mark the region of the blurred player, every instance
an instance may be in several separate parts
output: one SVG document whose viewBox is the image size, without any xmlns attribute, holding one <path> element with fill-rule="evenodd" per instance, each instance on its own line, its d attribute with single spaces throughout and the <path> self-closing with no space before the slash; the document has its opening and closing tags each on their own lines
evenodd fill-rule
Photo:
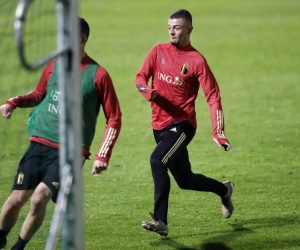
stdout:
<svg viewBox="0 0 300 250">
<path fill-rule="evenodd" d="M 42 224 L 45 214 L 47 204 L 51 198 L 56 203 L 59 185 L 59 152 L 58 148 L 59 136 L 59 97 L 57 65 L 56 61 L 52 61 L 46 66 L 38 83 L 34 91 L 26 95 L 12 98 L 7 101 L 0 108 L 3 117 L 10 118 L 15 108 L 19 108 L 36 107 L 30 115 L 27 122 L 30 139 L 30 145 L 20 162 L 15 178 L 12 193 L 2 207 L 0 218 L 0 249 L 4 248 L 6 244 L 6 237 L 16 222 L 19 214 L 20 210 L 27 201 L 31 197 L 30 211 L 22 227 L 19 238 L 11 250 L 19 250 L 24 249 L 26 245 Z M 85 46 L 89 36 L 90 31 L 88 23 L 82 18 L 79 18 L 81 32 L 80 51 L 82 57 L 80 66 L 81 78 L 82 111 L 83 139 L 83 156 L 87 159 L 90 155 L 89 150 L 95 133 L 97 118 L 102 105 L 104 113 L 107 120 L 107 125 L 103 140 L 95 159 L 92 170 L 92 174 L 97 174 L 107 169 L 113 147 L 118 137 L 121 127 L 121 112 L 117 96 L 111 79 L 107 71 L 99 65 L 85 53 Z"/>
<path fill-rule="evenodd" d="M 187 147 L 193 138 L 197 127 L 195 107 L 195 101 L 197 97 L 199 88 L 201 86 L 210 109 L 212 124 L 213 139 L 215 143 L 226 151 L 230 150 L 231 146 L 225 136 L 224 129 L 224 121 L 219 88 L 217 82 L 204 57 L 190 44 L 190 36 L 193 29 L 191 14 L 186 10 L 181 9 L 172 13 L 168 21 L 168 31 L 171 42 L 157 44 L 150 50 L 135 79 L 136 87 L 146 100 L 151 102 L 152 112 L 152 126 L 155 140 L 157 145 L 150 157 L 150 161 L 154 185 L 154 213 L 150 213 L 152 221 L 142 221 L 142 228 L 166 236 L 168 232 L 167 220 L 170 185 L 169 170 L 181 189 L 210 192 L 217 194 L 221 199 L 223 216 L 229 219 L 234 209 L 231 199 L 234 184 L 229 181 L 223 183 L 203 175 L 192 172 Z M 152 83 L 150 88 L 147 83 L 152 76 Z"/>
</svg>

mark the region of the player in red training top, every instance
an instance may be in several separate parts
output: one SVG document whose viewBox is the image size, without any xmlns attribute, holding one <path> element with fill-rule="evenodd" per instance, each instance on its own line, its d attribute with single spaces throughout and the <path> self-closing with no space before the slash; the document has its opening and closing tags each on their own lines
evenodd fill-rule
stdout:
<svg viewBox="0 0 300 250">
<path fill-rule="evenodd" d="M 27 124 L 30 137 L 30 145 L 20 162 L 15 179 L 12 192 L 2 208 L 0 216 L 0 249 L 4 248 L 6 244 L 6 237 L 16 222 L 21 208 L 28 200 L 32 196 L 29 214 L 23 224 L 18 240 L 12 248 L 14 250 L 20 250 L 25 248 L 25 246 L 42 224 L 45 214 L 47 205 L 50 199 L 56 202 L 59 186 L 59 127 L 59 91 L 57 82 L 58 80 L 56 61 L 52 61 L 46 67 L 34 91 L 26 95 L 12 98 L 7 101 L 0 108 L 3 117 L 10 118 L 15 108 L 37 107 L 31 113 L 28 119 Z M 85 53 L 85 46 L 88 39 L 90 30 L 88 24 L 83 18 L 79 18 L 81 33 L 81 39 L 80 46 L 81 52 L 80 77 L 81 81 L 83 148 L 83 155 L 86 160 L 90 155 L 89 149 L 95 134 L 96 124 L 101 105 L 107 120 L 107 126 L 102 143 L 96 155 L 92 170 L 92 174 L 96 174 L 107 169 L 113 147 L 118 137 L 121 127 L 121 112 L 117 96 L 111 79 L 107 71 L 99 65 Z"/>
<path fill-rule="evenodd" d="M 230 181 L 222 183 L 206 176 L 192 172 L 188 154 L 187 146 L 193 138 L 197 127 L 195 107 L 195 101 L 197 97 L 199 88 L 201 86 L 210 108 L 212 122 L 213 140 L 226 151 L 230 150 L 231 146 L 225 136 L 224 129 L 224 121 L 219 88 L 215 78 L 205 59 L 190 43 L 190 35 L 193 29 L 191 14 L 186 10 L 181 9 L 171 13 L 168 23 L 168 33 L 172 42 L 157 44 L 150 50 L 135 79 L 136 87 L 146 100 L 151 102 L 152 112 L 152 124 L 155 140 L 157 145 L 151 156 L 150 161 L 154 183 L 154 213 L 151 213 L 152 221 L 142 221 L 142 228 L 166 236 L 168 232 L 167 220 L 168 208 L 168 201 L 170 190 L 170 179 L 168 173 L 169 169 L 180 188 L 190 190 L 212 192 L 221 196 L 223 217 L 230 218 L 234 208 L 231 199 L 234 184 Z M 147 83 L 152 76 L 151 88 Z"/>
</svg>

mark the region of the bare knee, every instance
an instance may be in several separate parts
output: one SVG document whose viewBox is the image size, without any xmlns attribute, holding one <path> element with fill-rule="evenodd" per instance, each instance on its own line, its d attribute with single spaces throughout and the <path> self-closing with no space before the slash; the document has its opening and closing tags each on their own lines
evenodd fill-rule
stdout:
<svg viewBox="0 0 300 250">
<path fill-rule="evenodd" d="M 44 213 L 47 205 L 52 196 L 52 193 L 48 187 L 43 183 L 41 183 L 37 188 L 33 194 L 31 200 L 30 213 L 33 214 Z"/>
<path fill-rule="evenodd" d="M 33 191 L 29 190 L 13 190 L 11 194 L 7 200 L 5 204 L 5 206 L 9 209 L 21 209 L 28 200 Z"/>
<path fill-rule="evenodd" d="M 44 211 L 45 208 L 47 204 L 47 202 L 45 202 L 45 197 L 41 194 L 36 194 L 32 196 L 30 209 L 30 213 L 33 214 L 37 214 Z"/>
</svg>

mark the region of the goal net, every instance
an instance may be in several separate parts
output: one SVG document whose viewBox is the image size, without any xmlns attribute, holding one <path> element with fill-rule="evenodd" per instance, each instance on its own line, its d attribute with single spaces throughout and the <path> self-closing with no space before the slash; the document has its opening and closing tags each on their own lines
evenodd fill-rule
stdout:
<svg viewBox="0 0 300 250">
<path fill-rule="evenodd" d="M 60 169 L 61 176 L 59 197 L 56 206 L 50 202 L 46 217 L 42 226 L 28 245 L 28 249 L 83 249 L 82 206 L 77 204 L 82 204 L 82 187 L 80 167 L 81 155 L 80 143 L 81 137 L 80 127 L 80 102 L 79 91 L 75 85 L 78 80 L 79 56 L 78 48 L 74 41 L 78 41 L 78 29 L 77 0 L 62 0 L 58 1 L 40 0 L 36 1 L 30 0 L 0 0 L 0 50 L 2 57 L 0 61 L 0 81 L 1 105 L 10 98 L 29 93 L 35 89 L 45 65 L 52 59 L 57 61 L 59 69 L 59 78 L 60 96 L 59 100 L 60 112 Z M 17 108 L 10 119 L 0 118 L 0 205 L 2 206 L 10 194 L 19 163 L 29 145 L 27 126 L 27 118 L 34 108 Z M 18 236 L 23 222 L 30 208 L 30 199 L 20 212 L 17 223 L 8 236 L 8 243 L 7 247 L 11 247 Z M 70 59 L 74 62 L 71 67 L 68 63 Z M 73 99 L 67 98 L 67 93 L 71 94 Z M 79 107 L 78 109 L 70 109 L 71 106 Z"/>
</svg>

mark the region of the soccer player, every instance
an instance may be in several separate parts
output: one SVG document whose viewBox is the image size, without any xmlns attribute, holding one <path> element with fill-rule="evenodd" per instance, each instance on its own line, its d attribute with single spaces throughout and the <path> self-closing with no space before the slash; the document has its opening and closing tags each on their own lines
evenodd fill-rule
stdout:
<svg viewBox="0 0 300 250">
<path fill-rule="evenodd" d="M 152 112 L 152 126 L 155 140 L 157 145 L 151 155 L 150 162 L 154 184 L 154 213 L 150 213 L 152 221 L 142 221 L 142 226 L 145 230 L 152 231 L 164 236 L 168 235 L 168 202 L 170 190 L 170 179 L 168 173 L 168 169 L 181 189 L 210 192 L 217 194 L 221 199 L 223 216 L 228 219 L 232 214 L 234 208 L 231 199 L 234 184 L 230 181 L 222 183 L 214 179 L 192 172 L 187 147 L 193 138 L 197 127 L 195 107 L 195 103 L 200 85 L 203 91 L 210 109 L 212 124 L 213 141 L 227 152 L 231 147 L 224 133 L 224 119 L 219 88 L 216 80 L 205 58 L 190 44 L 190 36 L 193 30 L 191 14 L 187 10 L 181 9 L 171 13 L 168 22 L 168 31 L 170 38 L 170 42 L 157 44 L 150 50 L 137 75 L 135 81 L 137 90 L 142 94 L 147 101 L 151 102 Z M 152 76 L 151 88 L 147 83 Z"/>
<path fill-rule="evenodd" d="M 11 249 L 16 250 L 24 249 L 26 245 L 42 224 L 45 214 L 47 205 L 50 199 L 55 203 L 57 198 L 59 185 L 59 113 L 59 97 L 57 63 L 53 61 L 46 66 L 36 87 L 35 90 L 25 95 L 12 98 L 5 102 L 0 108 L 3 118 L 10 118 L 15 108 L 19 108 L 36 107 L 30 115 L 27 122 L 30 138 L 30 145 L 20 162 L 15 178 L 11 194 L 4 204 L 1 211 L 0 218 L 0 250 L 6 246 L 6 237 L 16 222 L 21 209 L 31 196 L 30 211 L 23 224 L 18 240 Z M 79 18 L 81 33 L 80 47 L 81 57 L 81 63 L 80 67 L 81 77 L 82 115 L 83 141 L 83 155 L 87 160 L 90 155 L 89 149 L 95 134 L 96 124 L 101 105 L 107 121 L 107 125 L 102 143 L 96 155 L 92 170 L 92 174 L 97 174 L 107 169 L 113 147 L 118 137 L 121 127 L 121 112 L 118 99 L 110 76 L 107 71 L 85 53 L 85 46 L 88 40 L 90 31 L 88 23 L 83 18 Z"/>
</svg>

